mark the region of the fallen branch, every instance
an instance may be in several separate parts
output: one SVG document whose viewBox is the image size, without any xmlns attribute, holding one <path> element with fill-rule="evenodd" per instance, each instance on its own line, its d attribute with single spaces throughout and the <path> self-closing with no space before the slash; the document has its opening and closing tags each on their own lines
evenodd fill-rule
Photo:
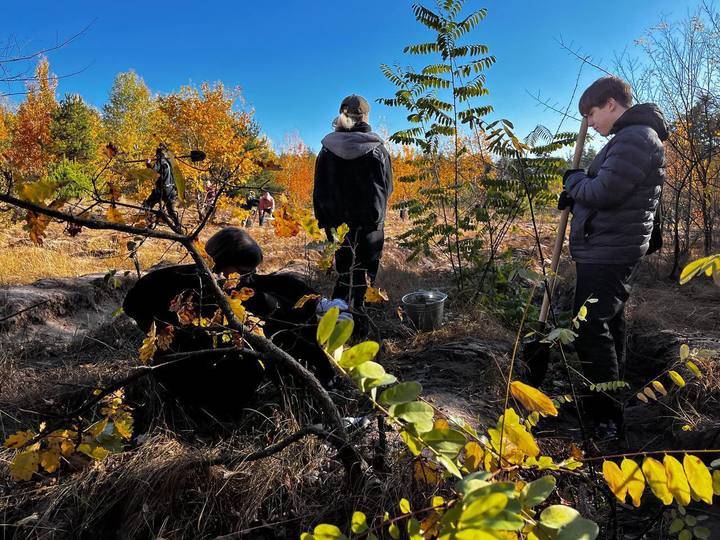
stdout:
<svg viewBox="0 0 720 540">
<path fill-rule="evenodd" d="M 234 452 L 224 453 L 204 463 L 210 466 L 220 465 L 233 466 L 266 458 L 271 456 L 280 452 L 292 444 L 310 435 L 314 435 L 324 440 L 332 445 L 340 452 L 349 449 L 354 453 L 357 452 L 346 441 L 331 432 L 324 429 L 322 425 L 317 424 L 304 427 L 278 442 L 266 448 L 247 454 L 238 454 Z M 232 472 L 225 475 L 229 477 L 234 475 L 238 472 Z M 360 460 L 360 456 L 356 454 L 357 459 Z"/>
<path fill-rule="evenodd" d="M 113 230 L 127 233 L 135 235 L 145 236 L 177 242 L 183 242 L 186 238 L 185 236 L 178 234 L 131 226 L 102 220 L 82 218 L 57 210 L 50 209 L 41 205 L 36 204 L 5 194 L 0 194 L 0 202 L 4 202 L 20 208 L 68 222 L 83 226 L 90 229 L 103 230 Z"/>
<path fill-rule="evenodd" d="M 23 313 L 50 302 L 48 298 L 47 300 L 42 301 L 20 310 L 10 315 L 0 318 L 0 323 L 15 317 Z"/>
</svg>

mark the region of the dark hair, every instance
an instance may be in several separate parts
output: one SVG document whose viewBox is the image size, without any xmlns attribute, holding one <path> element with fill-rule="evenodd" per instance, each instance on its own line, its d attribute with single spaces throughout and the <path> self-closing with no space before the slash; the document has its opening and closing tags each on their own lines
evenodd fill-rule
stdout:
<svg viewBox="0 0 720 540">
<path fill-rule="evenodd" d="M 255 268 L 262 262 L 263 258 L 262 250 L 255 240 L 243 229 L 236 227 L 226 227 L 214 234 L 207 242 L 205 247 L 208 254 L 212 257 L 215 264 L 214 269 L 217 271 L 227 267 L 250 268 Z"/>
<path fill-rule="evenodd" d="M 579 112 L 585 117 L 593 107 L 602 107 L 612 98 L 622 106 L 628 108 L 631 106 L 633 97 L 630 85 L 625 81 L 615 76 L 606 76 L 597 80 L 588 87 L 583 93 L 579 101 Z"/>
</svg>

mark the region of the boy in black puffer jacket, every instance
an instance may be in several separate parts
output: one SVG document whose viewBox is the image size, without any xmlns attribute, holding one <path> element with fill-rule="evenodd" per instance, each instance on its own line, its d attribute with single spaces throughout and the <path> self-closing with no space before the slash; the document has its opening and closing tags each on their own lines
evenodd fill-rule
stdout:
<svg viewBox="0 0 720 540">
<path fill-rule="evenodd" d="M 574 306 L 575 314 L 591 296 L 598 302 L 588 304 L 587 322 L 581 323 L 575 345 L 585 376 L 594 384 L 619 380 L 619 365 L 625 361 L 625 329 L 624 308 L 630 292 L 629 278 L 638 261 L 648 250 L 665 174 L 665 162 L 663 141 L 667 139 L 667 127 L 661 111 L 655 104 L 648 103 L 631 106 L 632 98 L 630 86 L 618 77 L 603 77 L 592 84 L 580 98 L 579 111 L 601 136 L 614 135 L 592 162 L 587 171 L 569 170 L 564 175 L 560 209 L 570 206 L 573 212 L 570 236 L 570 253 L 576 264 L 577 279 Z M 594 419 L 598 439 L 614 439 L 622 427 L 623 417 L 620 402 L 605 394 L 593 393 L 584 400 L 585 411 Z"/>
</svg>

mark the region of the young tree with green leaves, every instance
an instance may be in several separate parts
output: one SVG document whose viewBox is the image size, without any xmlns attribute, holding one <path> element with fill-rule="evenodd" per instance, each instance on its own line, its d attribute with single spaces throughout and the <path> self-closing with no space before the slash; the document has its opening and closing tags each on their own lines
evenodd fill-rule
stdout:
<svg viewBox="0 0 720 540">
<path fill-rule="evenodd" d="M 50 127 L 52 137 L 54 153 L 60 157 L 73 161 L 82 162 L 90 162 L 96 157 L 99 142 L 97 138 L 100 122 L 99 114 L 85 103 L 81 96 L 76 94 L 68 94 L 61 101 L 53 115 Z"/>
</svg>

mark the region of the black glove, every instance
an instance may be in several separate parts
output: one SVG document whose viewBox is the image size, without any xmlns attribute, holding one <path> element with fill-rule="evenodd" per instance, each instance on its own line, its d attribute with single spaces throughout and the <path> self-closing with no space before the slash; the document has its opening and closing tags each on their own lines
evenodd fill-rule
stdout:
<svg viewBox="0 0 720 540">
<path fill-rule="evenodd" d="M 568 195 L 567 191 L 563 190 L 559 196 L 558 205 L 558 210 L 563 210 L 567 208 L 572 209 L 574 202 L 573 198 Z"/>
<path fill-rule="evenodd" d="M 569 176 L 577 172 L 585 172 L 584 169 L 579 168 L 577 169 L 570 169 L 566 170 L 563 176 L 562 185 L 563 183 L 563 188 L 565 188 L 567 180 Z"/>
</svg>

